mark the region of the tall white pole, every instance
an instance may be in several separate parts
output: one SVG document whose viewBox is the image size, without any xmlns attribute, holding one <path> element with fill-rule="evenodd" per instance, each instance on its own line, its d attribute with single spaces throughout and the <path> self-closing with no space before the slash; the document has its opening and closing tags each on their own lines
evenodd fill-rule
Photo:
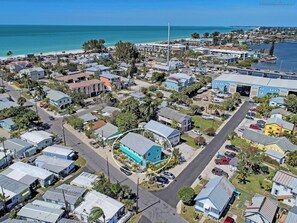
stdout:
<svg viewBox="0 0 297 223">
<path fill-rule="evenodd" d="M 170 52 L 170 23 L 168 23 L 168 39 L 167 54 L 167 66 L 169 66 Z"/>
</svg>

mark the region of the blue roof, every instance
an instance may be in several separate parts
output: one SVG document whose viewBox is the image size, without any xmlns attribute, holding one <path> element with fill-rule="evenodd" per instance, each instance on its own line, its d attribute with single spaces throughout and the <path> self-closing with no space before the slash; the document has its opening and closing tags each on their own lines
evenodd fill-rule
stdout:
<svg viewBox="0 0 297 223">
<path fill-rule="evenodd" d="M 235 188 L 224 176 L 220 176 L 212 179 L 207 183 L 205 188 L 201 190 L 201 192 L 196 196 L 195 201 L 200 200 L 209 199 L 217 209 L 217 210 L 222 211 L 233 195 Z"/>
<path fill-rule="evenodd" d="M 110 79 L 115 79 L 120 78 L 120 76 L 109 73 L 104 73 L 99 76 Z"/>
<path fill-rule="evenodd" d="M 297 206 L 295 206 L 291 208 L 286 219 L 285 223 L 296 223 L 297 221 Z"/>
<path fill-rule="evenodd" d="M 284 104 L 285 103 L 285 99 L 282 97 L 274 97 L 276 98 L 272 98 L 271 97 L 270 102 L 274 102 L 278 104 Z"/>
<path fill-rule="evenodd" d="M 8 119 L 4 119 L 0 121 L 1 123 L 5 123 L 7 125 L 11 126 L 15 125 L 15 124 L 12 118 L 6 118 Z"/>
<path fill-rule="evenodd" d="M 144 127 L 144 128 L 152 131 L 157 134 L 167 138 L 169 138 L 173 136 L 179 135 L 181 134 L 180 131 L 163 124 L 159 122 L 152 120 L 151 119 Z"/>
<path fill-rule="evenodd" d="M 273 157 L 279 159 L 281 159 L 285 157 L 285 155 L 275 150 L 271 149 L 270 149 L 266 151 L 265 154 L 265 155 Z"/>
</svg>

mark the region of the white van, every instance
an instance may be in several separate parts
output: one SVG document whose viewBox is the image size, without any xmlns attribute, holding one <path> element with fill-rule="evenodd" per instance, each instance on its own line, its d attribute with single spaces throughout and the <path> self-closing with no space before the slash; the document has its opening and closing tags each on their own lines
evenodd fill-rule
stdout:
<svg viewBox="0 0 297 223">
<path fill-rule="evenodd" d="M 212 102 L 213 101 L 215 103 L 222 103 L 224 100 L 220 98 L 213 98 Z"/>
</svg>

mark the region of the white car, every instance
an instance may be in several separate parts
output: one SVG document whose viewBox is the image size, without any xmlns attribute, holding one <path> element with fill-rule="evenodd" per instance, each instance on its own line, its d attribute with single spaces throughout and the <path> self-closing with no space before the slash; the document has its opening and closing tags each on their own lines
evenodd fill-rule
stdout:
<svg viewBox="0 0 297 223">
<path fill-rule="evenodd" d="M 200 131 L 193 129 L 192 132 L 198 135 L 202 135 L 202 133 Z"/>
</svg>

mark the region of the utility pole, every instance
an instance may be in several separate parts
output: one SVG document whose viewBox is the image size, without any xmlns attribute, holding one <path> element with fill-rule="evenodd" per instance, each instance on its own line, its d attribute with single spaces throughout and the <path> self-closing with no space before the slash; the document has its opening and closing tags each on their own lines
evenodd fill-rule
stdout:
<svg viewBox="0 0 297 223">
<path fill-rule="evenodd" d="M 6 199 L 3 187 L 1 184 L 0 188 L 1 186 L 1 192 L 3 196 L 3 203 L 4 211 L 8 210 L 7 209 L 6 204 Z"/>
<path fill-rule="evenodd" d="M 64 123 L 64 119 L 63 117 L 62 123 L 62 127 L 63 141 L 65 147 L 66 145 L 66 139 L 65 134 Z"/>
<path fill-rule="evenodd" d="M 138 213 L 139 205 L 138 203 L 139 199 L 139 178 L 137 178 L 137 186 L 136 197 L 137 195 L 136 200 L 136 213 Z"/>
<path fill-rule="evenodd" d="M 64 189 L 62 189 L 62 193 L 65 206 L 65 209 L 66 217 L 68 217 L 68 210 L 69 212 L 68 206 L 68 202 L 66 200 Z"/>
<path fill-rule="evenodd" d="M 109 166 L 108 155 L 106 161 L 107 159 L 107 172 L 108 180 L 110 183 L 110 175 Z"/>
<path fill-rule="evenodd" d="M 168 23 L 168 38 L 167 53 L 167 66 L 169 67 L 170 52 L 170 23 Z"/>
</svg>

